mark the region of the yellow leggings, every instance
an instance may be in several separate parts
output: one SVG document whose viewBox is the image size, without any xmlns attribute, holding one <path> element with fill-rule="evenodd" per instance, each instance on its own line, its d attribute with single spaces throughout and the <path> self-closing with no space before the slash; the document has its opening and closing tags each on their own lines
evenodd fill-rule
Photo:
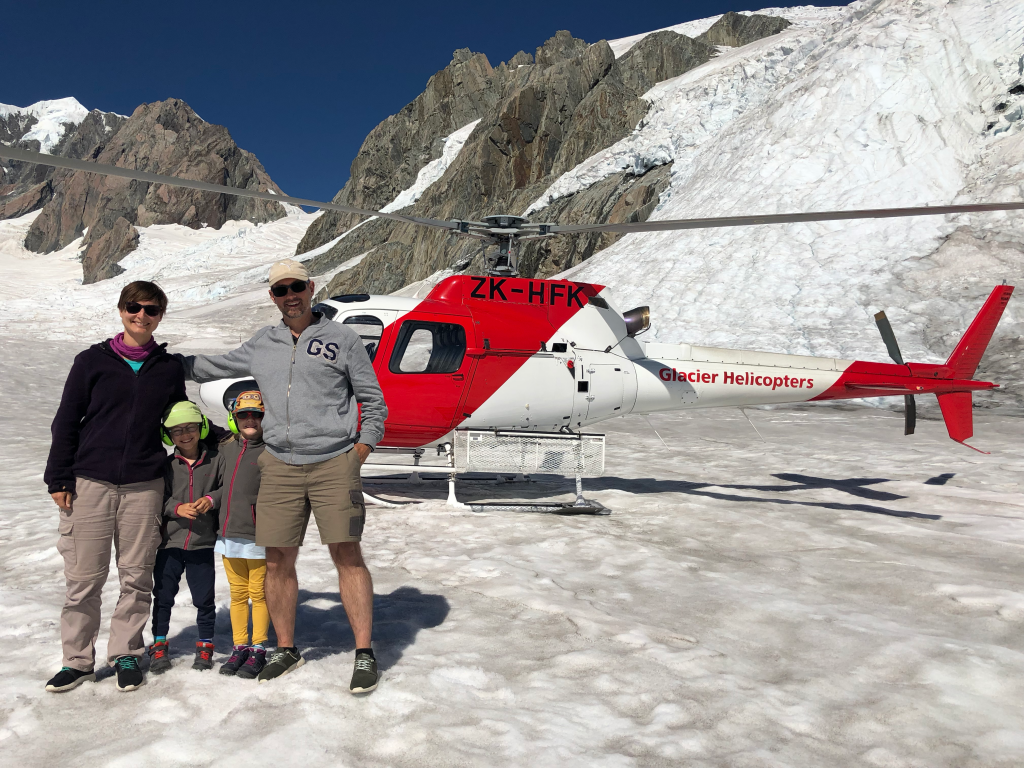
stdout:
<svg viewBox="0 0 1024 768">
<path fill-rule="evenodd" d="M 230 587 L 231 600 L 230 611 L 234 645 L 248 645 L 249 601 L 252 600 L 252 645 L 261 644 L 267 642 L 270 619 L 265 599 L 264 582 L 267 568 L 266 560 L 222 557 L 223 563 Z"/>
</svg>

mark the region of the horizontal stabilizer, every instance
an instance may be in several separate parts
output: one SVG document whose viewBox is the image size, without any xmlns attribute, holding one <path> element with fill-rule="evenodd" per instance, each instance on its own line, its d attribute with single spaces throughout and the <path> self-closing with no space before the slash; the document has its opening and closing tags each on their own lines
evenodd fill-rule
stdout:
<svg viewBox="0 0 1024 768">
<path fill-rule="evenodd" d="M 952 379 L 972 379 L 997 325 L 1013 291 L 1013 286 L 1001 285 L 994 289 L 946 362 L 946 366 L 952 369 Z M 968 431 L 970 428 L 970 414 L 968 409 Z M 949 434 L 953 436 L 952 427 Z M 947 427 L 950 422 L 947 416 Z M 943 406 L 944 416 L 946 412 Z"/>
</svg>

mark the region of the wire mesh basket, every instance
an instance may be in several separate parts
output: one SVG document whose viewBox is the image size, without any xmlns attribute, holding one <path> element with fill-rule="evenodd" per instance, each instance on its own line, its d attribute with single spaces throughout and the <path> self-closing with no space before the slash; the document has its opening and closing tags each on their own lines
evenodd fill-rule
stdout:
<svg viewBox="0 0 1024 768">
<path fill-rule="evenodd" d="M 604 471 L 605 435 L 594 434 L 537 433 L 472 429 L 455 431 L 455 467 L 457 472 L 513 472 L 527 474 L 541 473 L 585 477 L 600 477 Z"/>
</svg>

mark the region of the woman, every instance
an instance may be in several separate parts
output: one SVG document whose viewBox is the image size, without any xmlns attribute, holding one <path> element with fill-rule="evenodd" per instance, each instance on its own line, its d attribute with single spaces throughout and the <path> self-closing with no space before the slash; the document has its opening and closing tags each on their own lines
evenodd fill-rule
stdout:
<svg viewBox="0 0 1024 768">
<path fill-rule="evenodd" d="M 94 681 L 95 643 L 100 625 L 101 591 L 108 575 L 111 543 L 115 542 L 121 594 L 111 618 L 107 662 L 116 669 L 118 690 L 134 690 L 145 682 L 138 660 L 144 652 L 143 629 L 149 616 L 155 556 L 160 540 L 165 451 L 161 443 L 159 428 L 164 411 L 175 402 L 187 399 L 182 364 L 152 338 L 167 308 L 167 297 L 156 284 L 138 280 L 124 287 L 117 305 L 125 331 L 77 355 L 51 427 L 52 443 L 43 479 L 60 511 L 58 549 L 64 558 L 67 589 L 61 624 L 63 667 L 46 685 L 47 691 L 69 691 L 87 680 Z"/>
</svg>

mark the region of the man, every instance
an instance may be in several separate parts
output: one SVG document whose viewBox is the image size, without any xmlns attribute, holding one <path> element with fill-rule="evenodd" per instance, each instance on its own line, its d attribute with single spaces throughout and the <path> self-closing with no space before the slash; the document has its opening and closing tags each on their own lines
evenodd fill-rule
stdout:
<svg viewBox="0 0 1024 768">
<path fill-rule="evenodd" d="M 384 433 L 387 411 L 377 379 L 360 337 L 351 329 L 310 310 L 315 287 L 303 265 L 291 259 L 272 264 L 269 277 L 271 298 L 282 313 L 282 324 L 261 329 L 247 342 L 227 355 L 183 357 L 186 378 L 199 382 L 232 377 L 252 376 L 258 381 L 265 405 L 264 432 L 265 452 L 260 456 L 261 484 L 257 500 L 256 544 L 266 548 L 267 566 L 265 588 L 268 607 L 279 645 L 258 677 L 261 684 L 289 672 L 305 663 L 293 640 L 298 587 L 295 564 L 311 510 L 323 543 L 327 544 L 338 573 L 340 594 L 356 640 L 356 661 L 350 689 L 353 693 L 367 693 L 376 687 L 378 675 L 371 644 L 373 590 L 370 574 L 363 560 L 359 544 L 366 517 L 361 488 L 360 467 Z"/>
</svg>

